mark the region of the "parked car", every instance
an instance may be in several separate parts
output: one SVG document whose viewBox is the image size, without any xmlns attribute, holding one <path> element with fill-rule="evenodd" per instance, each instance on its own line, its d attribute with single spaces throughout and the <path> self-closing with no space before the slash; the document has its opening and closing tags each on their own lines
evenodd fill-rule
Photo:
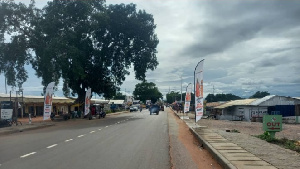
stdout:
<svg viewBox="0 0 300 169">
<path fill-rule="evenodd" d="M 134 111 L 138 111 L 138 107 L 136 106 L 130 106 L 130 112 Z"/>
<path fill-rule="evenodd" d="M 159 115 L 160 108 L 161 107 L 157 105 L 153 105 L 149 108 L 150 114 L 151 116 L 153 113 L 157 113 L 155 114 Z"/>
</svg>

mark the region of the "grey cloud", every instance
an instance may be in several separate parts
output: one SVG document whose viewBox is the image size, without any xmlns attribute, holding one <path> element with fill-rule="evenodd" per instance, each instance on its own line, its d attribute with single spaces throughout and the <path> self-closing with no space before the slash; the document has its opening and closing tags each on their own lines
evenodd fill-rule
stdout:
<svg viewBox="0 0 300 169">
<path fill-rule="evenodd" d="M 205 17 L 208 20 L 201 23 L 201 19 L 195 17 L 191 22 L 191 24 L 186 24 L 186 29 L 192 33 L 198 41 L 196 41 L 181 52 L 183 54 L 195 57 L 204 56 L 215 53 L 222 52 L 234 45 L 243 41 L 251 39 L 258 36 L 261 37 L 275 37 L 285 33 L 289 30 L 300 26 L 300 1 L 264 1 L 266 2 L 258 1 L 227 1 L 226 4 L 222 1 L 205 1 L 203 4 L 201 0 L 199 3 L 199 9 L 204 9 Z M 295 38 L 299 38 L 299 34 L 298 37 L 292 37 Z"/>
</svg>

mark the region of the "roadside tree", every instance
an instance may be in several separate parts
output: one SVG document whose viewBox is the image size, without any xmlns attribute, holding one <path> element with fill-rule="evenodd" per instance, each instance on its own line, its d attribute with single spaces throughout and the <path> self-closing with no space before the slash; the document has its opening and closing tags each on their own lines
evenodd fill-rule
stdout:
<svg viewBox="0 0 300 169">
<path fill-rule="evenodd" d="M 44 86 L 53 81 L 58 84 L 61 79 L 63 80 L 63 91 L 66 96 L 78 94 L 79 103 L 84 100 L 85 90 L 90 87 L 93 93 L 102 94 L 107 98 L 112 98 L 129 73 L 128 69 L 133 66 L 135 74 L 135 78 L 139 80 L 144 80 L 146 71 L 155 69 L 158 64 L 156 56 L 156 48 L 158 44 L 158 39 L 154 31 L 156 27 L 153 16 L 142 10 L 137 11 L 136 5 L 132 4 L 124 5 L 125 4 L 105 5 L 105 0 L 88 0 L 84 1 L 72 0 L 67 1 L 63 0 L 59 0 L 49 1 L 47 5 L 41 10 L 34 7 L 34 2 L 27 7 L 22 3 L 16 4 L 11 1 L 1 0 L 1 9 L 8 9 L 7 13 L 0 13 L 0 18 L 4 23 L 0 22 L 1 30 L 0 54 L 1 58 L 12 56 L 16 56 L 10 60 L 2 60 L 1 67 L 9 64 L 9 68 L 0 71 L 13 69 L 14 70 L 4 72 L 10 85 L 14 85 L 15 81 L 20 82 L 20 86 L 27 78 L 27 73 L 24 67 L 25 63 L 31 63 L 34 70 L 36 70 L 36 75 L 42 78 L 42 83 Z M 15 44 L 8 47 L 4 42 L 3 37 L 3 30 L 7 32 L 17 24 L 22 24 L 15 38 Z M 11 12 L 17 12 L 22 11 L 18 19 L 10 21 Z M 17 63 L 18 65 L 11 65 L 11 63 Z M 7 5 L 12 6 L 8 8 Z"/>
<path fill-rule="evenodd" d="M 180 101 L 181 99 L 181 94 L 178 92 L 171 91 L 170 93 L 166 94 L 167 103 L 171 104 L 172 103 L 176 101 Z M 183 99 L 184 101 L 184 97 L 183 95 Z"/>
<path fill-rule="evenodd" d="M 270 93 L 266 91 L 257 91 L 256 93 L 249 97 L 250 98 L 262 98 L 266 96 L 270 95 Z"/>
<path fill-rule="evenodd" d="M 163 97 L 162 93 L 161 93 L 153 82 L 148 82 L 144 81 L 144 82 L 136 84 L 135 89 L 133 92 L 133 94 L 134 98 L 143 102 L 144 103 L 146 103 L 146 100 L 151 100 L 152 103 L 156 103 L 158 100 L 163 98 Z"/>
</svg>

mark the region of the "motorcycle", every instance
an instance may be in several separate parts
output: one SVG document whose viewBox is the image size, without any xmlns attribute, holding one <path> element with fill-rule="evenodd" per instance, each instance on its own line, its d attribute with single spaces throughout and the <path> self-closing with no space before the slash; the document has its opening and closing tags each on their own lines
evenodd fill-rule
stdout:
<svg viewBox="0 0 300 169">
<path fill-rule="evenodd" d="M 105 118 L 106 114 L 104 111 L 101 111 L 99 114 L 99 120 L 102 116 L 102 118 Z"/>
<path fill-rule="evenodd" d="M 55 114 L 52 112 L 51 111 L 50 117 L 53 122 L 54 120 Z"/>
</svg>

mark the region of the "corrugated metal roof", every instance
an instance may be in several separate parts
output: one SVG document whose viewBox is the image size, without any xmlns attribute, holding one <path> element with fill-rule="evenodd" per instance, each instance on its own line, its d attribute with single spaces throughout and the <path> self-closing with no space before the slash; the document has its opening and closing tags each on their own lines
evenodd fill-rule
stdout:
<svg viewBox="0 0 300 169">
<path fill-rule="evenodd" d="M 115 104 L 123 104 L 124 102 L 124 100 L 110 100 L 108 104 L 112 104 L 113 101 L 114 103 Z"/>
<path fill-rule="evenodd" d="M 22 97 L 18 95 L 19 96 L 17 96 L 20 102 L 23 99 L 23 101 L 26 103 L 43 103 L 44 101 L 44 96 L 35 96 L 27 95 L 23 95 L 23 98 Z M 54 96 L 52 101 L 54 102 L 52 103 L 73 103 L 75 99 L 64 97 L 58 97 Z M 0 94 L 0 98 L 1 96 L 4 100 L 9 99 L 10 95 L 8 94 Z M 14 101 L 16 96 L 12 94 L 11 97 Z"/>
<path fill-rule="evenodd" d="M 300 97 L 292 97 L 295 99 L 300 100 Z"/>
<path fill-rule="evenodd" d="M 219 106 L 227 102 L 209 102 L 211 103 L 206 103 L 206 107 L 214 107 Z"/>
<path fill-rule="evenodd" d="M 95 99 L 91 99 L 91 104 L 103 104 L 101 103 L 105 104 L 109 103 L 109 100 Z"/>
<path fill-rule="evenodd" d="M 245 99 L 241 100 L 238 100 L 230 101 L 214 108 L 219 109 L 223 109 L 231 106 L 235 106 L 239 105 L 240 106 L 244 105 L 248 105 L 254 101 L 258 99 Z"/>
<path fill-rule="evenodd" d="M 257 106 L 266 101 L 276 96 L 277 95 L 268 95 L 270 96 L 266 96 L 262 98 L 260 98 L 254 101 L 249 105 L 252 105 Z"/>
<path fill-rule="evenodd" d="M 0 97 L 10 97 L 10 95 L 8 94 L 0 93 Z M 13 95 L 12 96 L 13 98 Z"/>
</svg>

